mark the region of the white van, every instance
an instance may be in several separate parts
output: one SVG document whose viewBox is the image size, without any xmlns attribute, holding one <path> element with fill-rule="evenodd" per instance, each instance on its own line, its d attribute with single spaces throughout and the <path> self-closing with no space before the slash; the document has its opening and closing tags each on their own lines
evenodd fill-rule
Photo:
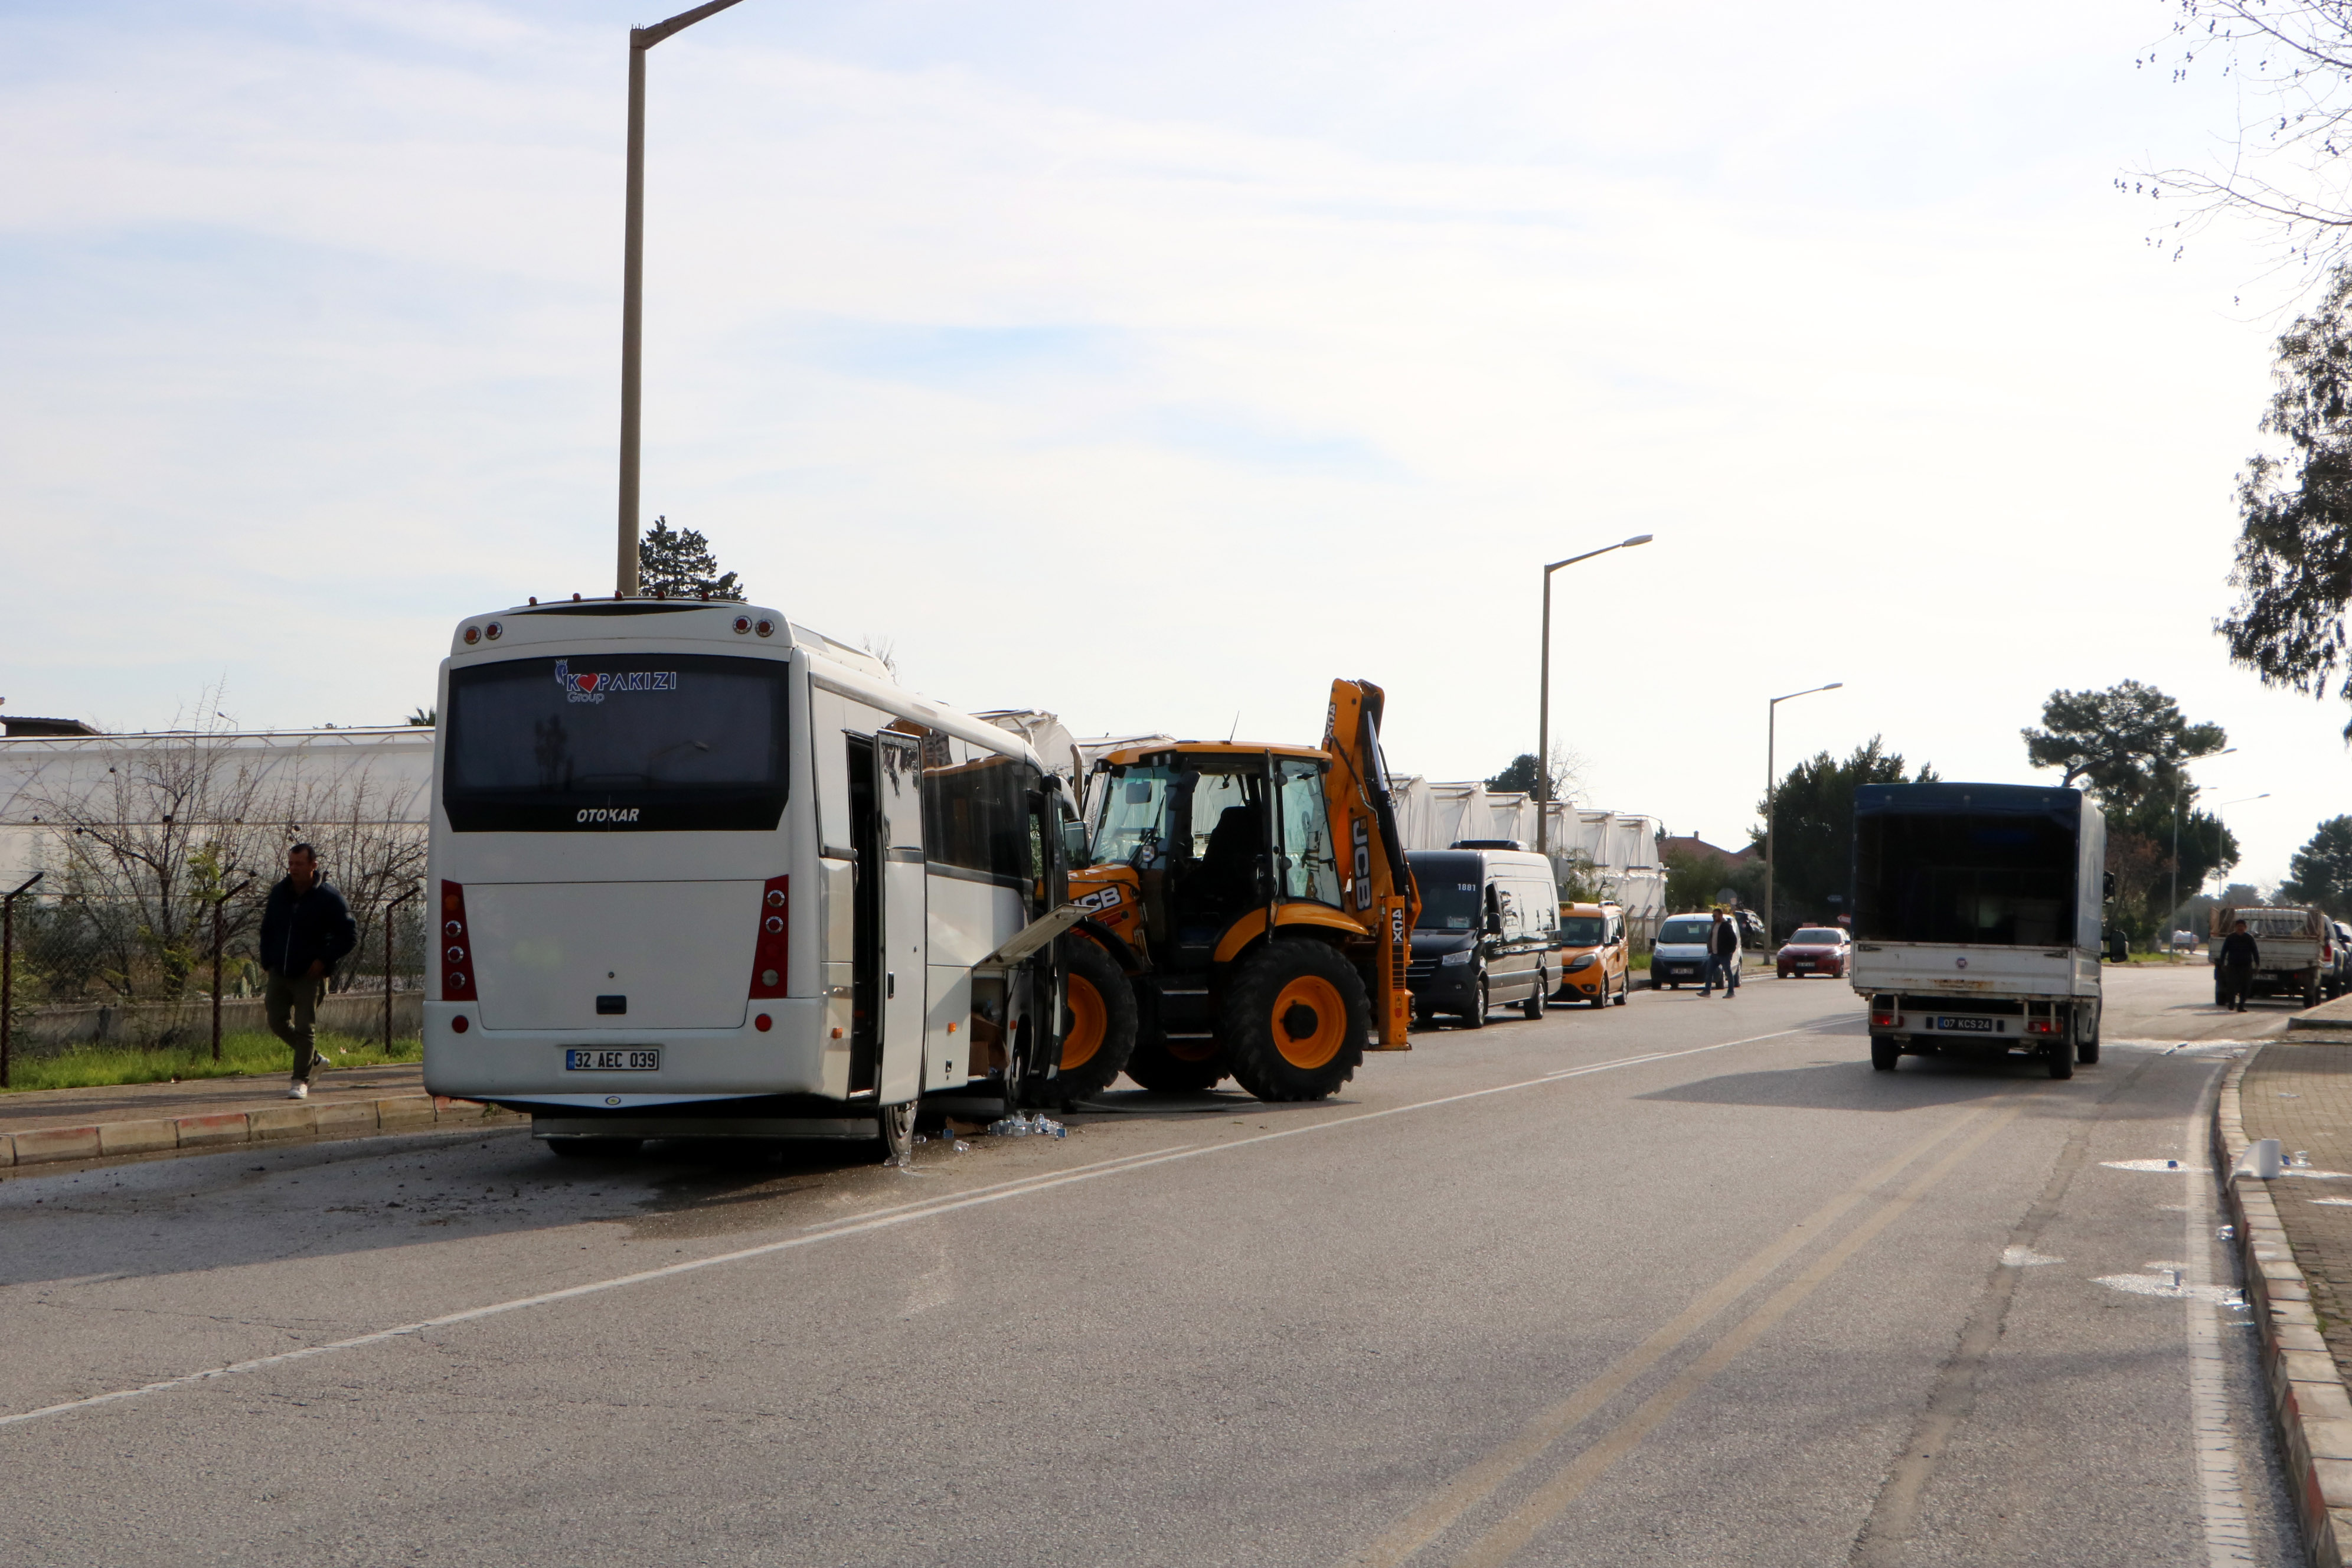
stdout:
<svg viewBox="0 0 2352 1568">
<path fill-rule="evenodd" d="M 1713 927 L 1713 914 L 1705 912 L 1673 915 L 1663 922 L 1652 949 L 1651 981 L 1652 989 L 1674 989 L 1685 983 L 1703 985 L 1706 973 L 1706 962 Z"/>
<path fill-rule="evenodd" d="M 425 1079 L 430 1090 L 525 1110 L 557 1152 L 618 1152 L 648 1137 L 877 1137 L 903 1151 L 922 1093 L 993 1089 L 1017 1101 L 1024 1083 L 1054 1075 L 1065 1024 L 1055 934 L 1067 921 L 1063 826 L 1073 818 L 1066 795 L 1021 736 L 897 688 L 878 661 L 758 607 L 692 600 L 618 599 L 525 605 L 463 621 L 441 672 L 427 869 L 439 941 L 424 1012 Z"/>
</svg>

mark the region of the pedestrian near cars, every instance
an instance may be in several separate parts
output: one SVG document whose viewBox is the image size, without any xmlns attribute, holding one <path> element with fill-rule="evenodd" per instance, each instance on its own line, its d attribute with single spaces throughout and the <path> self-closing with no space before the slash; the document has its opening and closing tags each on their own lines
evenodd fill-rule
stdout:
<svg viewBox="0 0 2352 1568">
<path fill-rule="evenodd" d="M 2221 982 L 2219 1004 L 2232 1011 L 2244 1012 L 2259 955 L 2258 946 L 2244 920 L 2238 920 L 2223 941 L 2217 960 Z"/>
<path fill-rule="evenodd" d="M 1739 929 L 1722 908 L 1713 910 L 1714 919 L 1709 932 L 1704 978 L 1699 996 L 1709 996 L 1719 978 L 1724 985 L 1727 1000 L 1736 993 L 1740 947 Z"/>
<path fill-rule="evenodd" d="M 356 946 L 356 929 L 344 898 L 321 875 L 313 847 L 299 842 L 288 849 L 288 875 L 271 889 L 265 907 L 260 933 L 261 960 L 268 975 L 265 1005 L 268 1028 L 293 1049 L 292 1078 L 288 1098 L 306 1100 L 317 1058 L 315 1027 L 317 1007 L 331 967 Z"/>
</svg>

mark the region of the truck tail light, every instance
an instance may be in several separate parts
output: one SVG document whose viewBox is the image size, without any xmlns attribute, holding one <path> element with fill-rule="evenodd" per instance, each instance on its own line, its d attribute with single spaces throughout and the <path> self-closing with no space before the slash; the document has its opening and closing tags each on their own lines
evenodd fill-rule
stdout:
<svg viewBox="0 0 2352 1568">
<path fill-rule="evenodd" d="M 441 883 L 441 917 L 438 948 L 441 1001 L 471 1002 L 478 998 L 471 941 L 461 884 L 444 879 Z"/>
<path fill-rule="evenodd" d="M 1874 1029 L 1890 1029 L 1902 1027 L 1905 1020 L 1903 1015 L 1897 1012 L 1874 1010 L 1871 1015 L 1870 1026 Z"/>
<path fill-rule="evenodd" d="M 781 998 L 786 994 L 789 922 L 789 878 L 780 876 L 767 879 L 761 895 L 751 977 L 749 994 L 751 998 Z"/>
<path fill-rule="evenodd" d="M 2026 1026 L 2029 1033 L 2035 1034 L 2055 1034 L 2060 1026 L 2054 1021 L 2042 1019 L 2029 1020 Z"/>
</svg>

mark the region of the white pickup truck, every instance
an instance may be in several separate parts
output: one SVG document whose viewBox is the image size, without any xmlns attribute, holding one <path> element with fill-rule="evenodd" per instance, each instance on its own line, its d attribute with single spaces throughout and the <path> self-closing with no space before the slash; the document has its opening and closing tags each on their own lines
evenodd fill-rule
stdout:
<svg viewBox="0 0 2352 1568">
<path fill-rule="evenodd" d="M 2307 908 L 2218 906 L 2213 910 L 2210 942 L 2217 1004 L 2225 1004 L 2224 984 L 2218 963 L 2222 942 L 2239 919 L 2246 921 L 2259 954 L 2252 989 L 2255 994 L 2296 994 L 2306 1007 L 2318 1005 L 2335 966 L 2333 931 L 2323 911 Z"/>
<path fill-rule="evenodd" d="M 1853 987 L 1868 1000 L 1873 1066 L 1893 1071 L 1902 1055 L 1998 1055 L 2018 1052 L 2044 1059 L 2052 1078 L 2070 1078 L 2076 1063 L 2095 1064 L 2099 1052 L 2101 911 L 2106 893 L 2104 817 L 2080 791 L 2043 786 L 1942 784 L 1863 785 L 1855 794 Z"/>
</svg>

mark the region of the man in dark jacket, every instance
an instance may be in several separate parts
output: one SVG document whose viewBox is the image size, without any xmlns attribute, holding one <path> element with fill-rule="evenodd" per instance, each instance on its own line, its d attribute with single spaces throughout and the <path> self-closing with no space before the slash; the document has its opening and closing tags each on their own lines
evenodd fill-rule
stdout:
<svg viewBox="0 0 2352 1568">
<path fill-rule="evenodd" d="M 2219 979 L 2217 1003 L 2233 1011 L 2245 1012 L 2253 973 L 2259 959 L 2258 946 L 2244 920 L 2237 920 L 2223 942 L 2217 958 Z"/>
<path fill-rule="evenodd" d="M 1738 924 L 1721 908 L 1715 910 L 1707 948 L 1707 957 L 1700 996 L 1709 995 L 1719 975 L 1724 984 L 1727 1000 L 1737 994 L 1740 965 L 1740 938 Z"/>
<path fill-rule="evenodd" d="M 265 1011 L 270 1029 L 293 1048 L 293 1067 L 289 1099 L 306 1100 L 315 1062 L 315 1013 L 329 971 L 357 944 L 354 923 L 342 896 L 320 877 L 314 850 L 307 844 L 295 844 L 288 852 L 288 876 L 272 888 L 265 908 L 260 934 L 261 961 L 268 974 Z"/>
</svg>

